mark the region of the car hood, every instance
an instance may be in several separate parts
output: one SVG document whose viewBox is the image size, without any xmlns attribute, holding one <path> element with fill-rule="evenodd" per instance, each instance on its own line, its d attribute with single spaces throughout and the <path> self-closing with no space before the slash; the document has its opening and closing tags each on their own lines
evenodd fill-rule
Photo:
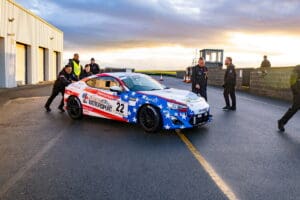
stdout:
<svg viewBox="0 0 300 200">
<path fill-rule="evenodd" d="M 194 93 L 190 91 L 177 89 L 170 88 L 172 89 L 168 89 L 149 91 L 143 91 L 142 93 L 149 95 L 154 95 L 168 100 L 174 100 L 180 103 L 186 104 L 188 106 L 193 110 L 197 110 L 205 108 L 205 109 L 209 108 L 209 106 L 205 100 L 204 98 L 198 96 Z"/>
</svg>

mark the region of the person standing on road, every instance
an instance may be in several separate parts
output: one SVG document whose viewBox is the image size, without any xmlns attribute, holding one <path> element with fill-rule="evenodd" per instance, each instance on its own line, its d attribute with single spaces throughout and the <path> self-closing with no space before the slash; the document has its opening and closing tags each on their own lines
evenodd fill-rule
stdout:
<svg viewBox="0 0 300 200">
<path fill-rule="evenodd" d="M 194 66 L 192 69 L 192 73 L 191 77 L 192 81 L 192 92 L 196 93 L 197 95 L 201 95 L 207 102 L 207 84 L 208 76 L 207 78 L 208 71 L 207 67 L 205 65 L 205 61 L 203 57 L 200 57 L 198 61 L 198 65 Z"/>
<path fill-rule="evenodd" d="M 60 104 L 58 108 L 61 112 L 64 112 L 64 108 L 63 110 L 64 104 L 64 97 L 65 87 L 67 86 L 74 81 L 78 80 L 74 77 L 74 76 L 72 72 L 72 68 L 70 65 L 66 65 L 63 69 L 59 74 L 54 84 L 51 96 L 48 99 L 44 107 L 45 107 L 46 111 L 49 112 L 51 111 L 50 106 L 55 97 L 60 93 L 62 94 L 62 99 Z"/>
<path fill-rule="evenodd" d="M 224 89 L 224 93 L 223 93 L 226 105 L 227 106 L 223 107 L 223 110 L 236 110 L 236 97 L 235 93 L 236 79 L 236 74 L 235 67 L 232 63 L 232 59 L 231 57 L 227 57 L 225 60 L 225 64 L 227 67 L 225 72 L 224 81 L 224 86 L 223 84 Z M 232 106 L 230 106 L 230 102 L 229 97 L 230 96 L 232 102 Z"/>
<path fill-rule="evenodd" d="M 285 130 L 284 126 L 297 112 L 300 108 L 300 65 L 297 65 L 291 76 L 290 82 L 291 84 L 291 88 L 293 95 L 293 101 L 292 105 L 280 120 L 278 120 L 278 129 L 282 132 L 286 131 Z"/>
<path fill-rule="evenodd" d="M 75 53 L 73 57 L 73 59 L 69 59 L 69 64 L 72 68 L 72 72 L 75 76 L 77 79 L 78 81 L 80 78 L 81 73 L 83 73 L 83 69 L 81 65 L 80 66 L 79 54 L 77 53 Z"/>
<path fill-rule="evenodd" d="M 90 64 L 86 64 L 82 74 L 81 73 L 80 79 L 82 79 L 89 76 L 93 75 L 91 71 L 90 70 Z"/>
<path fill-rule="evenodd" d="M 92 58 L 91 59 L 90 67 L 92 74 L 96 74 L 100 73 L 100 68 L 98 64 L 94 62 L 96 61 L 94 60 L 96 59 Z"/>
</svg>

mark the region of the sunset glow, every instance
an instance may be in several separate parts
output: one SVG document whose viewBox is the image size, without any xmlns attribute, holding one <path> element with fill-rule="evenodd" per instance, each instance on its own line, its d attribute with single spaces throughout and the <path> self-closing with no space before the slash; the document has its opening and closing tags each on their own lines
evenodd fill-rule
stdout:
<svg viewBox="0 0 300 200">
<path fill-rule="evenodd" d="M 300 14 L 300 1 L 280 1 L 276 2 L 269 0 L 264 1 L 218 0 L 214 1 L 202 0 L 149 0 L 145 1 L 119 0 L 106 1 L 102 0 L 92 0 L 88 2 L 81 0 L 66 0 L 62 1 L 56 0 L 46 2 L 41 0 L 18 0 L 16 1 L 64 31 L 65 43 L 64 61 L 72 57 L 72 53 L 79 52 L 83 64 L 87 63 L 91 57 L 95 57 L 101 66 L 132 67 L 139 69 L 183 69 L 191 64 L 197 50 L 208 48 L 224 49 L 225 56 L 232 56 L 237 67 L 259 67 L 262 60 L 263 55 L 268 55 L 273 66 L 289 66 L 299 64 L 300 40 L 299 32 Z"/>
</svg>

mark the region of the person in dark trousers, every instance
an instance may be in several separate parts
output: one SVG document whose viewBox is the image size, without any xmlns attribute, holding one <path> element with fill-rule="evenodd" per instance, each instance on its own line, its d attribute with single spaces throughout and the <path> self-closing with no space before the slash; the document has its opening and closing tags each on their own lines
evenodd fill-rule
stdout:
<svg viewBox="0 0 300 200">
<path fill-rule="evenodd" d="M 65 87 L 67 86 L 74 81 L 78 80 L 74 77 L 74 76 L 72 72 L 72 68 L 70 65 L 66 65 L 63 69 L 59 74 L 54 84 L 51 96 L 48 99 L 45 105 L 45 108 L 47 112 L 49 112 L 51 111 L 50 106 L 55 97 L 60 93 L 62 94 L 62 99 L 60 104 L 58 108 L 61 112 L 64 112 L 64 108 L 63 110 L 64 104 L 64 95 Z"/>
<path fill-rule="evenodd" d="M 207 82 L 208 78 L 207 76 L 208 70 L 206 66 L 205 65 L 205 61 L 203 57 L 200 57 L 197 65 L 192 68 L 192 73 L 191 77 L 192 83 L 192 92 L 196 93 L 197 95 L 201 95 L 207 102 Z"/>
<path fill-rule="evenodd" d="M 75 53 L 73 57 L 73 59 L 69 59 L 69 64 L 72 68 L 72 72 L 77 79 L 78 81 L 80 78 L 81 73 L 83 73 L 83 69 L 81 65 L 80 66 L 79 54 L 77 53 Z"/>
<path fill-rule="evenodd" d="M 225 64 L 227 67 L 225 72 L 224 81 L 224 86 L 223 84 L 224 90 L 224 97 L 226 105 L 223 109 L 224 110 L 236 110 L 236 97 L 235 93 L 236 79 L 236 74 L 235 67 L 232 63 L 232 59 L 231 57 L 227 57 L 225 60 Z M 229 96 L 230 96 L 232 103 L 231 107 L 230 104 Z"/>
<path fill-rule="evenodd" d="M 90 70 L 90 64 L 86 64 L 82 74 L 80 75 L 80 79 L 82 79 L 89 76 L 93 75 L 91 71 Z"/>
<path fill-rule="evenodd" d="M 95 64 L 95 59 L 93 58 L 91 58 L 90 69 L 92 73 L 92 74 L 96 74 L 100 73 L 100 68 L 98 64 L 96 62 Z"/>
<path fill-rule="evenodd" d="M 278 122 L 278 129 L 282 132 L 286 131 L 284 127 L 290 119 L 294 116 L 300 108 L 300 65 L 299 65 L 295 67 L 295 69 L 292 74 L 290 79 L 292 94 L 293 92 L 293 101 L 292 105 L 288 110 Z"/>
</svg>

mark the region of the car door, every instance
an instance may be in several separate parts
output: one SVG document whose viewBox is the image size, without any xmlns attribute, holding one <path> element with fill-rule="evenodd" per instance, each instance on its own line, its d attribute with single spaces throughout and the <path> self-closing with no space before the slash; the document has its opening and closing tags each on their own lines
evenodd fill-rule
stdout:
<svg viewBox="0 0 300 200">
<path fill-rule="evenodd" d="M 104 76 L 100 77 L 96 77 L 94 80 L 92 79 L 87 82 L 87 84 L 89 87 L 87 90 L 90 96 L 86 97 L 89 100 L 85 100 L 84 103 L 89 104 L 87 105 L 94 108 L 96 113 L 97 113 L 103 117 L 117 120 L 126 121 L 126 120 L 128 113 L 128 102 L 124 101 L 123 101 L 121 97 L 122 93 L 114 92 L 109 89 L 113 86 L 120 86 L 119 82 L 115 78 L 108 76 Z"/>
</svg>

